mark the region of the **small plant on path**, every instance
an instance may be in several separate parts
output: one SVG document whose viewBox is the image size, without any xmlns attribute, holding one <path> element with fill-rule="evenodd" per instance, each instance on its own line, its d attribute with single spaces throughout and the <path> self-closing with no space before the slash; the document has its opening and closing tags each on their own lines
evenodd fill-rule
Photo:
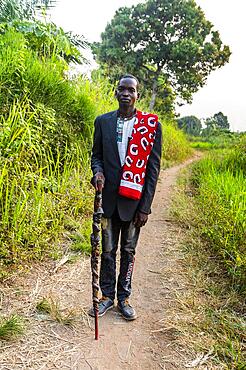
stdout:
<svg viewBox="0 0 246 370">
<path fill-rule="evenodd" d="M 7 318 L 1 318 L 0 321 L 0 340 L 10 340 L 16 337 L 24 332 L 24 326 L 23 319 L 17 315 L 13 315 Z"/>
<path fill-rule="evenodd" d="M 67 310 L 65 310 L 61 309 L 59 302 L 49 295 L 48 297 L 43 297 L 42 300 L 37 303 L 36 307 L 37 311 L 50 315 L 51 319 L 56 321 L 61 324 L 66 325 L 72 325 L 76 317 L 76 313 L 73 309 Z"/>
</svg>

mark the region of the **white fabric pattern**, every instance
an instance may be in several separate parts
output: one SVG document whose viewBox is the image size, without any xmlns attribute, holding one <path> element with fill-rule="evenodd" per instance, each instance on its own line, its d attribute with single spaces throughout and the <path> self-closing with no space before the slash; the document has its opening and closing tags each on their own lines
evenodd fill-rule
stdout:
<svg viewBox="0 0 246 370">
<path fill-rule="evenodd" d="M 118 137 L 117 141 L 118 149 L 121 165 L 122 166 L 124 165 L 125 161 L 128 144 L 129 138 L 131 138 L 133 128 L 136 118 L 137 117 L 134 117 L 130 119 L 124 119 L 123 124 L 122 130 L 122 134 L 121 141 L 119 139 L 119 135 L 116 137 Z"/>
</svg>

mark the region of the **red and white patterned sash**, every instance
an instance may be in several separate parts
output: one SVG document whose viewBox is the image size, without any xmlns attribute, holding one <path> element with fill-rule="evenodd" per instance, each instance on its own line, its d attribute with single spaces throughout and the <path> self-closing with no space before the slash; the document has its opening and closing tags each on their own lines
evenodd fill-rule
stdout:
<svg viewBox="0 0 246 370">
<path fill-rule="evenodd" d="M 154 144 L 157 128 L 158 120 L 158 116 L 153 114 L 137 111 L 136 118 L 132 133 L 132 138 L 130 139 L 125 160 L 125 164 L 123 165 L 122 174 L 119 190 L 119 194 L 125 197 L 137 200 L 141 199 L 142 190 L 144 185 L 146 168 L 150 153 Z"/>
</svg>

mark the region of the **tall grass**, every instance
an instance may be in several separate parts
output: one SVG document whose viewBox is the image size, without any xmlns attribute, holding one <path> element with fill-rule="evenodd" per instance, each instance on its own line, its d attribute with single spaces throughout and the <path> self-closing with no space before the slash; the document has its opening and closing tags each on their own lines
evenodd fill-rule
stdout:
<svg viewBox="0 0 246 370">
<path fill-rule="evenodd" d="M 56 121 L 48 121 L 51 126 L 51 135 L 50 142 L 47 128 L 37 126 L 40 116 L 40 105 L 36 111 L 26 99 L 25 101 L 13 103 L 10 109 L 8 117 L 1 122 L 0 141 L 1 158 L 0 169 L 0 239 L 1 243 L 0 252 L 2 270 L 4 274 L 4 266 L 13 263 L 18 263 L 23 260 L 28 261 L 34 258 L 42 258 L 51 249 L 66 225 L 66 218 L 79 218 L 89 212 L 91 199 L 88 193 L 90 173 L 89 166 L 89 153 L 86 144 L 82 137 L 73 136 L 74 141 L 71 145 L 59 146 L 59 140 L 55 145 L 53 129 Z M 43 116 L 42 125 L 46 123 Z"/>
<path fill-rule="evenodd" d="M 164 121 L 163 128 L 163 146 L 162 157 L 163 165 L 166 166 L 174 163 L 178 163 L 183 161 L 192 155 L 192 150 L 189 145 L 186 137 L 183 131 L 176 129 L 176 127 L 171 124 Z"/>
<path fill-rule="evenodd" d="M 233 148 L 211 152 L 189 169 L 180 181 L 180 186 L 173 200 L 173 215 L 187 227 L 183 239 L 184 255 L 183 272 L 188 280 L 187 288 L 178 295 L 181 313 L 171 323 L 187 347 L 200 352 L 207 353 L 212 352 L 211 361 L 211 368 L 236 369 L 245 369 L 245 323 L 246 253 L 246 149 L 246 136 L 244 136 L 238 144 Z"/>
<path fill-rule="evenodd" d="M 192 180 L 196 193 L 195 198 L 200 232 L 208 241 L 210 246 L 219 254 L 234 282 L 240 289 L 245 290 L 246 284 L 246 181 L 246 145 L 246 137 L 243 137 L 238 145 L 232 150 L 209 155 L 193 167 L 192 176 Z"/>
</svg>

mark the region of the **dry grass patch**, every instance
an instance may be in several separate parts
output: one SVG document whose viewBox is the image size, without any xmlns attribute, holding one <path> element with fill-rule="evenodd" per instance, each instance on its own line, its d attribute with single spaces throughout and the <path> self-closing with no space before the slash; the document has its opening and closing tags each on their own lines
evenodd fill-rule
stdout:
<svg viewBox="0 0 246 370">
<path fill-rule="evenodd" d="M 65 325 L 72 326 L 74 325 L 78 317 L 82 315 L 82 312 L 78 312 L 78 310 L 72 308 L 68 309 L 62 309 L 59 301 L 50 295 L 51 296 L 43 297 L 38 303 L 37 302 L 36 309 L 39 313 L 48 314 L 52 320 L 56 321 L 61 324 Z"/>
</svg>

